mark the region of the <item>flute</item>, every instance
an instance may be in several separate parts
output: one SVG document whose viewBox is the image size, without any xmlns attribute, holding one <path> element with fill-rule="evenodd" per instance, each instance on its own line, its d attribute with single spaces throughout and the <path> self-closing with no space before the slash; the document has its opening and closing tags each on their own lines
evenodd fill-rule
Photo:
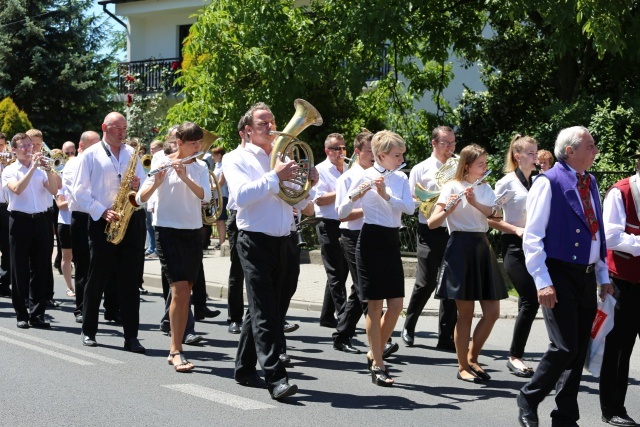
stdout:
<svg viewBox="0 0 640 427">
<path fill-rule="evenodd" d="M 170 168 L 173 166 L 172 163 L 167 163 L 155 169 L 150 171 L 147 175 L 150 176 L 154 176 L 154 175 Z M 180 160 L 180 164 L 182 164 L 191 159 L 198 157 L 204 153 L 200 151 L 195 154 L 184 158 Z"/>
<path fill-rule="evenodd" d="M 375 179 L 371 179 L 365 187 L 359 187 L 352 192 L 349 196 L 350 200 L 362 194 L 371 188 L 375 187 Z M 385 178 L 391 174 L 396 172 L 400 170 L 406 166 L 406 163 L 402 163 L 400 166 L 393 170 L 387 171 L 380 177 Z"/>
<path fill-rule="evenodd" d="M 455 205 L 464 195 L 466 189 L 456 195 L 456 197 L 447 203 L 444 209 L 445 212 Z M 476 186 L 482 183 L 482 182 L 487 176 L 491 174 L 492 170 L 487 170 L 483 175 L 474 182 L 471 186 L 472 187 Z"/>
</svg>

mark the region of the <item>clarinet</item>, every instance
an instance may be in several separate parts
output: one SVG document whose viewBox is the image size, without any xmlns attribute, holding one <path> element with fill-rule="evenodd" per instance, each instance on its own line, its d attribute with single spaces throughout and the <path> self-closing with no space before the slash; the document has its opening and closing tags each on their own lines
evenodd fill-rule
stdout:
<svg viewBox="0 0 640 427">
<path fill-rule="evenodd" d="M 375 187 L 375 179 L 370 179 L 366 184 L 366 186 L 357 188 L 349 195 L 349 200 L 362 194 L 371 188 Z M 380 176 L 384 178 L 402 169 L 406 166 L 406 163 L 402 163 L 400 166 L 393 170 L 387 171 Z"/>
<path fill-rule="evenodd" d="M 457 203 L 464 195 L 466 189 L 456 195 L 455 199 L 452 200 L 447 203 L 444 209 L 445 213 L 447 211 Z M 487 170 L 486 172 L 471 185 L 471 187 L 474 187 L 482 183 L 483 180 L 490 174 L 491 174 L 492 170 Z"/>
</svg>

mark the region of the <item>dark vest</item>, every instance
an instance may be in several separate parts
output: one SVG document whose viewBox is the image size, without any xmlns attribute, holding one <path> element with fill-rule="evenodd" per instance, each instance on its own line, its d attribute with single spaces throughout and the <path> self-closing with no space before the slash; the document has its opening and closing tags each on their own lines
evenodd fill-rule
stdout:
<svg viewBox="0 0 640 427">
<path fill-rule="evenodd" d="M 585 265 L 589 264 L 589 258 L 592 239 L 591 232 L 585 217 L 582 203 L 576 190 L 577 186 L 577 179 L 575 173 L 563 161 L 559 161 L 549 170 L 536 179 L 549 179 L 552 196 L 552 200 L 549 220 L 546 231 L 546 235 L 543 241 L 547 258 L 551 258 L 567 262 Z M 590 189 L 593 201 L 593 207 L 596 214 L 599 226 L 600 256 L 602 260 L 606 260 L 606 247 L 600 198 L 597 188 L 595 177 L 591 174 L 591 184 Z"/>
<path fill-rule="evenodd" d="M 625 252 L 607 250 L 607 263 L 611 276 L 633 283 L 640 283 L 640 257 L 635 257 Z M 620 190 L 625 210 L 626 216 L 625 233 L 633 235 L 640 235 L 640 222 L 637 215 L 633 197 L 631 192 L 630 179 L 625 178 L 612 186 Z"/>
</svg>

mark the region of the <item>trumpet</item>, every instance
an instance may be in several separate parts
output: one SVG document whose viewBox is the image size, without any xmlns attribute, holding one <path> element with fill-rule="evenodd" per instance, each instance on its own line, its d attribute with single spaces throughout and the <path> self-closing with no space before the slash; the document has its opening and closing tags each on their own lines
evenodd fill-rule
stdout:
<svg viewBox="0 0 640 427">
<path fill-rule="evenodd" d="M 147 175 L 150 177 L 155 175 L 161 172 L 171 168 L 173 166 L 172 163 L 165 163 L 165 164 L 155 169 L 150 171 Z M 196 158 L 203 154 L 203 153 L 204 152 L 200 151 L 195 154 L 184 158 L 180 160 L 180 164 L 184 164 L 185 163 L 189 160 Z"/>
<path fill-rule="evenodd" d="M 65 166 L 67 160 L 67 156 L 63 154 L 59 155 L 54 153 L 53 156 L 49 157 L 43 155 L 39 158 L 41 163 L 40 166 L 44 166 L 48 163 L 49 167 L 53 168 L 56 172 L 60 172 Z M 30 156 L 33 157 L 33 154 Z"/>
<path fill-rule="evenodd" d="M 364 193 L 375 186 L 375 179 L 370 179 L 364 187 L 359 187 L 352 192 L 349 196 L 350 200 Z M 393 170 L 387 171 L 380 176 L 384 178 L 402 169 L 406 166 L 406 163 L 402 163 L 400 166 Z"/>
<path fill-rule="evenodd" d="M 447 211 L 457 203 L 464 196 L 466 189 L 456 195 L 456 197 L 448 202 L 445 207 L 444 209 L 445 213 Z M 471 187 L 474 187 L 482 183 L 483 180 L 491 174 L 492 170 L 488 170 L 472 184 L 471 183 Z"/>
<path fill-rule="evenodd" d="M 0 159 L 7 159 L 9 160 L 14 158 L 14 156 L 12 152 L 4 152 L 0 153 Z"/>
<path fill-rule="evenodd" d="M 352 156 L 348 158 L 343 154 L 339 157 L 345 161 L 343 162 L 350 166 L 357 160 L 357 154 L 354 150 L 354 152 Z"/>
</svg>

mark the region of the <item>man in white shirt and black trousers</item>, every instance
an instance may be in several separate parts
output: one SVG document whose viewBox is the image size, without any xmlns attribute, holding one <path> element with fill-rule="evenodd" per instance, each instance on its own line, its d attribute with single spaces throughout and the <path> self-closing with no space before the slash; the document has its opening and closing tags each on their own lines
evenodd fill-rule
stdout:
<svg viewBox="0 0 640 427">
<path fill-rule="evenodd" d="M 614 291 L 609 281 L 606 259 L 605 233 L 599 194 L 595 178 L 587 172 L 599 151 L 592 136 L 586 128 L 577 126 L 564 129 L 557 136 L 554 152 L 558 162 L 549 170 L 537 177 L 528 194 L 526 208 L 527 216 L 523 239 L 526 266 L 536 285 L 550 343 L 529 383 L 524 386 L 517 397 L 519 411 L 518 420 L 521 426 L 539 426 L 537 408 L 541 401 L 555 388 L 556 408 L 551 412 L 552 426 L 577 426 L 579 411 L 577 398 L 591 330 L 597 307 L 597 287 L 599 284 L 602 299 Z"/>
<path fill-rule="evenodd" d="M 118 215 L 112 208 L 130 159 L 136 154 L 132 147 L 124 143 L 127 130 L 127 120 L 119 113 L 113 112 L 106 116 L 102 125 L 103 137 L 101 141 L 85 150 L 82 155 L 77 175 L 71 190 L 77 209 L 88 213 L 91 218 L 89 224 L 90 263 L 83 304 L 82 341 L 84 346 L 97 346 L 96 335 L 98 327 L 99 307 L 105 287 L 108 282 L 116 285 L 124 332 L 124 349 L 135 353 L 144 353 L 145 349 L 138 340 L 140 295 L 139 282 L 144 260 L 144 248 L 146 228 L 144 210 L 140 209 L 132 214 L 123 241 L 115 245 L 106 240 L 105 229 L 108 223 L 119 220 Z M 137 160 L 134 175 L 129 183 L 130 189 L 136 192 L 145 176 L 141 163 Z"/>
<path fill-rule="evenodd" d="M 8 198 L 9 222 L 10 266 L 12 277 L 12 301 L 17 317 L 17 327 L 24 329 L 31 327 L 49 328 L 50 324 L 44 319 L 47 288 L 48 283 L 47 278 L 52 269 L 49 249 L 52 237 L 48 230 L 50 224 L 46 212 L 51 203 L 52 196 L 56 194 L 58 189 L 58 181 L 49 163 L 41 164 L 42 153 L 38 152 L 33 155 L 33 145 L 29 136 L 24 133 L 18 133 L 12 139 L 12 144 L 17 160 L 5 168 L 2 174 L 2 185 Z M 29 310 L 24 304 L 29 299 Z"/>
<path fill-rule="evenodd" d="M 282 284 L 286 282 L 287 262 L 287 248 L 293 217 L 293 208 L 278 196 L 280 183 L 296 176 L 298 165 L 293 161 L 277 161 L 274 170 L 270 169 L 270 157 L 275 136 L 269 134 L 276 129 L 274 116 L 266 104 L 258 102 L 246 112 L 248 123 L 245 128 L 249 141 L 236 155 L 223 157 L 223 165 L 228 181 L 234 184 L 230 186 L 231 196 L 236 201 L 237 211 L 236 221 L 239 230 L 237 240 L 238 252 L 245 275 L 248 308 L 241 327 L 234 377 L 240 385 L 264 388 L 265 384 L 256 372 L 256 363 L 260 364 L 265 376 L 266 385 L 273 399 L 280 399 L 297 393 L 297 385 L 289 384 L 285 364 L 279 359 L 284 341 L 281 309 L 278 301 Z M 313 167 L 308 174 L 311 184 L 317 183 L 317 171 Z M 308 204 L 308 199 L 303 199 L 295 207 L 300 209 Z"/>
</svg>

